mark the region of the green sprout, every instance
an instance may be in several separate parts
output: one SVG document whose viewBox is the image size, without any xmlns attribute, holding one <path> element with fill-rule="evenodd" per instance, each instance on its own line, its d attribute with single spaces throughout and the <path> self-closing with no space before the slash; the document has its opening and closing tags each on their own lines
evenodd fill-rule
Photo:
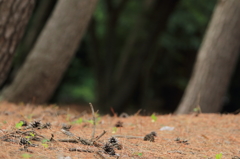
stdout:
<svg viewBox="0 0 240 159">
<path fill-rule="evenodd" d="M 222 157 L 222 153 L 220 153 L 216 155 L 215 158 L 217 159 L 221 159 Z"/>
<path fill-rule="evenodd" d="M 116 133 L 117 131 L 117 127 L 113 127 L 112 129 L 112 133 Z"/>
<path fill-rule="evenodd" d="M 24 123 L 23 121 L 18 122 L 20 123 L 16 123 L 15 127 L 18 129 L 20 129 Z"/>
<path fill-rule="evenodd" d="M 43 144 L 49 142 L 51 140 L 47 139 L 44 139 L 41 141 Z"/>
<path fill-rule="evenodd" d="M 27 159 L 32 157 L 32 155 L 27 153 L 25 153 L 21 155 L 22 157 Z"/>
<path fill-rule="evenodd" d="M 35 136 L 35 134 L 31 133 L 28 134 L 31 136 L 26 136 L 24 137 L 28 139 Z"/>
<path fill-rule="evenodd" d="M 33 138 L 35 135 L 36 134 L 30 133 L 30 134 Z"/>
<path fill-rule="evenodd" d="M 152 114 L 151 116 L 152 122 L 158 121 L 157 120 L 157 116 L 156 118 L 155 114 Z"/>
<path fill-rule="evenodd" d="M 195 107 L 193 110 L 193 111 L 199 113 L 197 112 L 201 112 L 201 108 L 198 106 L 199 107 Z"/>
<path fill-rule="evenodd" d="M 139 156 L 143 156 L 143 153 L 141 152 L 135 152 L 132 154 Z"/>
<path fill-rule="evenodd" d="M 142 153 L 138 153 L 138 156 L 142 156 L 144 154 Z"/>
<path fill-rule="evenodd" d="M 88 122 L 92 124 L 93 124 L 93 120 L 86 120 L 86 122 Z"/>
<path fill-rule="evenodd" d="M 95 121 L 96 121 L 96 125 L 101 119 L 100 117 L 97 117 Z M 88 122 L 92 124 L 93 124 L 93 120 L 92 119 L 90 120 L 86 120 L 86 122 Z"/>
<path fill-rule="evenodd" d="M 74 124 L 80 124 L 84 121 L 82 120 L 84 119 L 80 118 L 72 122 Z"/>
<path fill-rule="evenodd" d="M 44 143 L 42 145 L 44 148 L 48 148 L 50 146 L 48 144 Z"/>
</svg>

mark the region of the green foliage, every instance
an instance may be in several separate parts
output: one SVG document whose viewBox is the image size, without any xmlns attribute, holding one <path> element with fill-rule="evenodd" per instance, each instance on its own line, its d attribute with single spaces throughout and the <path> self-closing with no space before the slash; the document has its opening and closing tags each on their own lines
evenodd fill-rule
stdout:
<svg viewBox="0 0 240 159">
<path fill-rule="evenodd" d="M 216 155 L 215 158 L 217 159 L 221 159 L 222 157 L 222 153 L 220 153 Z"/>
<path fill-rule="evenodd" d="M 24 123 L 25 122 L 21 121 L 20 122 L 15 124 L 15 127 L 18 129 L 20 129 Z"/>
</svg>

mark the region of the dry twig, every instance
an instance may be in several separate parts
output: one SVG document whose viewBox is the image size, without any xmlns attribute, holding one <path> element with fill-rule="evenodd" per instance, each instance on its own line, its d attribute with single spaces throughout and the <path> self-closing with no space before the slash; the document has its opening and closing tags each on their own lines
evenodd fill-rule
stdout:
<svg viewBox="0 0 240 159">
<path fill-rule="evenodd" d="M 94 109 L 92 103 L 89 103 L 89 104 L 91 108 L 93 119 L 93 129 L 91 139 L 92 142 L 94 140 L 96 125 L 95 116 Z"/>
</svg>

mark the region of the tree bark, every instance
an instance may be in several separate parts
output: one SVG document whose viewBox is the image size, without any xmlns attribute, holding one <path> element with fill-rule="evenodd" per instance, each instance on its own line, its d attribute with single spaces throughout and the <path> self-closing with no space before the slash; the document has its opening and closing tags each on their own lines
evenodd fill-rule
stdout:
<svg viewBox="0 0 240 159">
<path fill-rule="evenodd" d="M 3 84 L 6 79 L 8 75 L 9 70 L 10 70 L 14 53 L 17 46 L 24 32 L 26 24 L 27 24 L 31 15 L 32 11 L 34 7 L 34 0 L 27 0 L 23 1 L 17 0 L 4 0 L 0 1 L 0 86 Z"/>
<path fill-rule="evenodd" d="M 176 112 L 178 114 L 188 113 L 194 109 L 198 104 L 201 108 L 202 112 L 208 113 L 213 112 L 217 112 L 221 110 L 223 103 L 224 96 L 226 92 L 233 72 L 239 55 L 240 41 L 240 33 L 239 29 L 240 25 L 240 0 L 231 0 L 227 1 L 219 0 L 214 12 L 211 22 L 207 31 L 198 55 L 192 76 L 186 90 L 181 102 Z"/>
<path fill-rule="evenodd" d="M 21 41 L 21 42 L 17 48 L 16 53 L 17 62 L 14 61 L 14 71 L 15 73 L 24 62 L 27 56 L 30 52 L 34 45 L 38 37 L 46 23 L 47 20 L 51 14 L 56 3 L 56 0 L 41 0 L 36 3 L 36 5 L 35 9 L 31 18 L 28 26 L 27 27 L 27 31 L 23 37 Z"/>
<path fill-rule="evenodd" d="M 87 27 L 89 21 L 94 10 L 97 0 L 59 0 L 55 9 L 52 15 L 49 19 L 46 25 L 29 56 L 27 57 L 26 61 L 11 85 L 2 92 L 3 99 L 14 102 L 25 102 L 44 103 L 48 101 L 52 95 L 59 83 L 61 79 L 63 74 L 68 66 L 70 61 L 79 45 L 81 39 Z"/>
</svg>

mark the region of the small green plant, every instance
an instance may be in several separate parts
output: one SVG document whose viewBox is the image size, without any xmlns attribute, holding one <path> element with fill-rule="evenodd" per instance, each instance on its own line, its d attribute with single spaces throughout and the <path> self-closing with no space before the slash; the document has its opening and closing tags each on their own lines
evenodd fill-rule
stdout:
<svg viewBox="0 0 240 159">
<path fill-rule="evenodd" d="M 201 107 L 199 105 L 193 109 L 193 112 L 198 113 L 198 114 L 201 113 Z"/>
<path fill-rule="evenodd" d="M 23 121 L 18 122 L 20 123 L 16 123 L 15 127 L 18 129 L 20 129 L 24 123 Z"/>
<path fill-rule="evenodd" d="M 22 157 L 23 158 L 28 159 L 32 157 L 32 155 L 27 153 L 25 153 L 21 155 Z"/>
<path fill-rule="evenodd" d="M 88 122 L 92 124 L 93 124 L 93 120 L 86 120 L 86 122 Z"/>
<path fill-rule="evenodd" d="M 31 133 L 28 134 L 31 136 L 25 136 L 25 138 L 29 138 L 28 139 L 35 136 L 35 134 Z M 30 143 L 30 142 L 29 141 L 29 143 Z"/>
<path fill-rule="evenodd" d="M 33 138 L 35 135 L 36 134 L 30 133 L 30 134 Z"/>
<path fill-rule="evenodd" d="M 80 124 L 84 121 L 82 120 L 84 119 L 80 118 L 72 122 L 74 124 Z"/>
<path fill-rule="evenodd" d="M 143 156 L 143 153 L 141 152 L 135 152 L 132 154 L 139 156 Z"/>
<path fill-rule="evenodd" d="M 112 133 L 116 133 L 117 131 L 117 127 L 113 127 L 112 129 Z"/>
<path fill-rule="evenodd" d="M 157 116 L 156 118 L 155 114 L 152 114 L 151 116 L 152 122 L 158 121 L 157 120 Z"/>
<path fill-rule="evenodd" d="M 142 153 L 138 153 L 138 156 L 142 156 L 144 154 Z"/>
<path fill-rule="evenodd" d="M 2 122 L 5 124 L 7 124 L 7 121 L 5 120 Z"/>
<path fill-rule="evenodd" d="M 49 142 L 51 140 L 47 139 L 44 139 L 41 141 L 43 144 Z"/>
<path fill-rule="evenodd" d="M 96 121 L 96 125 L 101 119 L 101 117 L 97 117 L 95 121 Z M 86 122 L 88 122 L 92 124 L 93 124 L 93 120 L 92 119 L 90 120 L 86 120 Z"/>
<path fill-rule="evenodd" d="M 220 153 L 216 155 L 215 158 L 217 159 L 221 159 L 222 157 L 222 153 Z"/>
<path fill-rule="evenodd" d="M 44 148 L 48 148 L 50 146 L 48 144 L 44 143 L 42 145 Z"/>
</svg>

